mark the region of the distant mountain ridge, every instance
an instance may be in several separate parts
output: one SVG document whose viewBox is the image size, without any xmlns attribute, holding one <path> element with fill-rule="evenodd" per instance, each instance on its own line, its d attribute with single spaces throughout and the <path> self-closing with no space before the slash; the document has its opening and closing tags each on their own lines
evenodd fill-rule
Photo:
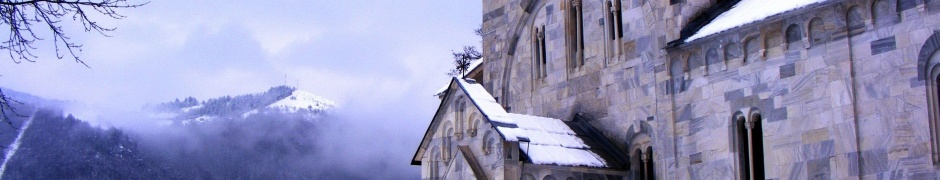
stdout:
<svg viewBox="0 0 940 180">
<path fill-rule="evenodd" d="M 308 92 L 287 86 L 276 86 L 262 93 L 233 96 L 225 96 L 202 101 L 192 97 L 188 97 L 181 101 L 178 99 L 174 101 L 145 106 L 145 109 L 155 112 L 155 117 L 177 121 L 184 123 L 209 121 L 213 119 L 224 118 L 228 119 L 235 118 L 241 118 L 260 113 L 274 112 L 303 115 L 309 117 L 316 117 L 338 106 L 335 102 Z"/>
</svg>

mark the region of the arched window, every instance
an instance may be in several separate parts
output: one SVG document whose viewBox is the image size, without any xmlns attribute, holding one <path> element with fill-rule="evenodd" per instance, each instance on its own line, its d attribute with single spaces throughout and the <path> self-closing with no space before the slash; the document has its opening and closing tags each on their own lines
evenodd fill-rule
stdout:
<svg viewBox="0 0 940 180">
<path fill-rule="evenodd" d="M 441 153 L 438 147 L 434 146 L 436 147 L 433 147 L 429 157 L 430 163 L 428 169 L 429 171 L 430 179 L 440 179 L 441 174 L 440 170 L 441 162 Z"/>
<path fill-rule="evenodd" d="M 453 155 L 453 152 L 455 148 L 456 144 L 454 141 L 454 137 L 455 131 L 453 123 L 447 122 L 446 122 L 443 133 L 441 135 L 443 150 L 442 154 L 443 156 L 442 158 L 445 163 L 448 162 Z"/>
<path fill-rule="evenodd" d="M 749 38 L 744 41 L 744 47 L 746 55 L 744 61 L 746 63 L 754 62 L 759 59 L 760 59 L 761 54 L 760 52 L 761 48 L 758 42 L 755 38 Z"/>
<path fill-rule="evenodd" d="M 810 19 L 809 27 L 810 45 L 814 48 L 817 46 L 821 45 L 827 41 L 828 41 L 828 34 L 826 33 L 823 21 L 818 17 L 816 17 L 811 20 Z"/>
<path fill-rule="evenodd" d="M 917 67 L 924 68 L 918 71 L 923 74 L 917 75 L 925 80 L 926 88 L 928 120 L 930 134 L 930 138 L 932 154 L 932 159 L 935 164 L 940 162 L 940 135 L 940 33 L 935 33 L 929 37 L 921 48 L 918 57 L 918 64 L 922 64 Z"/>
<path fill-rule="evenodd" d="M 644 148 L 638 148 L 634 150 L 631 156 L 631 163 L 634 164 L 631 168 L 636 168 L 631 170 L 633 173 L 634 179 L 643 180 L 651 180 L 655 179 L 655 175 L 653 154 L 652 147 L 648 146 Z"/>
<path fill-rule="evenodd" d="M 546 66 L 547 62 L 546 58 L 546 50 L 545 31 L 545 27 L 543 24 L 542 26 L 534 28 L 533 35 L 533 57 L 534 75 L 535 79 L 539 79 L 547 76 L 547 70 Z"/>
<path fill-rule="evenodd" d="M 797 51 L 804 47 L 802 40 L 802 33 L 801 29 L 798 25 L 794 24 L 791 24 L 786 30 L 787 51 Z"/>
<path fill-rule="evenodd" d="M 556 178 L 554 176 L 550 175 L 546 175 L 546 176 L 541 179 L 544 180 L 556 180 Z"/>
<path fill-rule="evenodd" d="M 753 125 L 751 126 L 749 135 L 750 139 L 751 157 L 752 162 L 751 166 L 753 170 L 753 179 L 765 179 L 764 153 L 763 146 L 762 118 L 759 113 L 751 114 L 751 120 L 750 120 Z"/>
<path fill-rule="evenodd" d="M 880 26 L 893 24 L 896 20 L 897 14 L 893 12 L 892 13 L 893 9 L 889 1 L 883 0 L 876 0 L 872 5 L 872 17 L 873 21 L 876 26 Z"/>
<path fill-rule="evenodd" d="M 849 8 L 846 14 L 846 19 L 849 32 L 849 35 L 852 36 L 860 34 L 866 31 L 866 27 L 863 16 L 862 17 L 862 12 L 858 7 L 854 6 Z"/>
<path fill-rule="evenodd" d="M 582 15 L 582 7 L 581 0 L 569 0 L 568 13 L 567 19 L 566 30 L 568 42 L 569 64 L 572 66 L 569 68 L 576 68 L 582 66 L 584 63 L 584 41 Z"/>
<path fill-rule="evenodd" d="M 750 169 L 749 150 L 747 141 L 748 137 L 747 130 L 747 123 L 743 115 L 739 112 L 733 120 L 734 124 L 734 131 L 733 144 L 735 148 L 732 149 L 737 153 L 738 166 L 738 170 L 740 174 L 739 179 L 750 179 Z"/>
<path fill-rule="evenodd" d="M 469 118 L 469 128 L 467 131 L 467 132 L 470 137 L 475 137 L 477 133 L 480 124 L 480 120 L 477 114 L 475 112 L 471 114 Z"/>
<path fill-rule="evenodd" d="M 734 119 L 734 133 L 736 134 L 734 137 L 734 150 L 738 152 L 737 156 L 738 160 L 738 165 L 741 179 L 765 179 L 764 157 L 762 123 L 762 119 L 759 111 L 755 111 L 748 116 L 744 116 L 741 112 L 735 113 Z"/>
<path fill-rule="evenodd" d="M 630 170 L 632 173 L 633 179 L 644 180 L 652 180 L 655 176 L 653 162 L 653 151 L 651 145 L 651 139 L 648 134 L 644 133 L 639 133 L 641 134 L 634 135 L 630 145 L 631 150 L 630 159 L 631 165 Z"/>
<path fill-rule="evenodd" d="M 463 97 L 459 98 L 456 103 L 455 102 L 456 108 L 456 115 L 455 120 L 456 129 L 453 133 L 454 137 L 459 140 L 463 138 L 463 133 L 462 133 L 466 128 L 465 124 L 466 120 L 465 118 L 466 116 L 465 114 L 466 104 Z"/>
<path fill-rule="evenodd" d="M 606 17 L 607 29 L 607 33 L 609 37 L 608 43 L 608 47 L 609 57 L 615 57 L 621 54 L 623 50 L 622 46 L 621 48 L 623 35 L 622 23 L 621 4 L 620 0 L 609 0 L 605 2 Z"/>
<path fill-rule="evenodd" d="M 646 180 L 653 180 L 655 179 L 654 160 L 653 151 L 652 147 L 648 146 L 644 152 L 644 165 L 645 175 L 644 175 Z"/>
<path fill-rule="evenodd" d="M 485 155 L 489 155 L 494 153 L 498 153 L 500 149 L 499 145 L 500 143 L 496 136 L 491 132 L 493 131 L 489 131 L 482 137 L 484 138 L 482 144 L 483 151 Z M 495 157 L 499 157 L 498 155 Z"/>
<path fill-rule="evenodd" d="M 644 165 L 641 157 L 643 153 L 642 150 L 638 149 L 634 149 L 630 156 L 631 158 L 630 160 L 632 165 L 631 168 L 631 172 L 633 172 L 632 176 L 633 175 L 634 179 L 641 179 L 639 180 L 645 179 L 644 174 L 645 176 L 645 172 L 643 169 L 643 165 Z"/>
</svg>

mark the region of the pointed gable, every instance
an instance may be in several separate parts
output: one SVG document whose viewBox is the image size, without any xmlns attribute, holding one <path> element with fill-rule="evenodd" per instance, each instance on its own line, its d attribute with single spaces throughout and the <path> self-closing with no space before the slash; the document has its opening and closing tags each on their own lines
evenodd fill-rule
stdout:
<svg viewBox="0 0 940 180">
<path fill-rule="evenodd" d="M 479 84 L 469 80 L 453 78 L 449 87 L 445 92 L 441 104 L 424 137 L 413 159 L 412 164 L 419 165 L 423 152 L 427 147 L 441 120 L 440 116 L 446 114 L 447 102 L 458 95 L 465 95 L 475 108 L 482 114 L 484 121 L 492 126 L 504 141 L 511 142 L 519 142 L 523 154 L 534 164 L 570 166 L 580 166 L 608 168 L 612 167 L 600 156 L 574 131 L 562 120 L 551 118 L 509 113 Z"/>
</svg>

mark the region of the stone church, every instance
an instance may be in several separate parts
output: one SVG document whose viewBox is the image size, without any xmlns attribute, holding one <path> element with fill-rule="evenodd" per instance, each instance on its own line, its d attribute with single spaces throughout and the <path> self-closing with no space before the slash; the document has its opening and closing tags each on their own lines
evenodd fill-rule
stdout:
<svg viewBox="0 0 940 180">
<path fill-rule="evenodd" d="M 438 96 L 442 101 L 410 163 L 422 166 L 422 179 L 527 179 L 531 180 L 682 179 L 940 179 L 940 52 L 940 0 L 482 0 L 483 61 L 464 77 L 454 78 Z"/>
</svg>

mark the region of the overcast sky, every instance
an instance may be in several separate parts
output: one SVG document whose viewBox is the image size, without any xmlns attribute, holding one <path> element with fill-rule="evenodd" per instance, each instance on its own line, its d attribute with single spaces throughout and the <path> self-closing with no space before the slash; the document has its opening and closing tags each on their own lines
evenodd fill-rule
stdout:
<svg viewBox="0 0 940 180">
<path fill-rule="evenodd" d="M 481 41 L 472 31 L 481 24 L 481 3 L 477 1 L 426 0 L 334 1 L 289 0 L 279 1 L 222 1 L 194 0 L 190 1 L 153 1 L 140 8 L 119 10 L 126 18 L 121 20 L 99 19 L 104 26 L 117 28 L 108 38 L 95 33 L 69 32 L 76 42 L 85 45 L 80 56 L 91 68 L 87 68 L 69 59 L 56 59 L 49 41 L 40 42 L 37 62 L 15 64 L 10 60 L 0 62 L 0 86 L 48 98 L 77 101 L 97 106 L 116 108 L 137 108 L 146 103 L 162 102 L 192 96 L 202 100 L 220 96 L 262 92 L 273 86 L 288 84 L 338 102 L 341 106 L 348 107 L 384 119 L 367 119 L 381 131 L 398 135 L 394 144 L 413 151 L 439 102 L 432 94 L 448 82 L 447 69 L 451 67 L 451 50 L 458 50 L 464 45 L 478 45 Z M 74 28 L 80 24 L 63 24 Z M 408 156 L 399 163 L 406 164 Z"/>
</svg>

